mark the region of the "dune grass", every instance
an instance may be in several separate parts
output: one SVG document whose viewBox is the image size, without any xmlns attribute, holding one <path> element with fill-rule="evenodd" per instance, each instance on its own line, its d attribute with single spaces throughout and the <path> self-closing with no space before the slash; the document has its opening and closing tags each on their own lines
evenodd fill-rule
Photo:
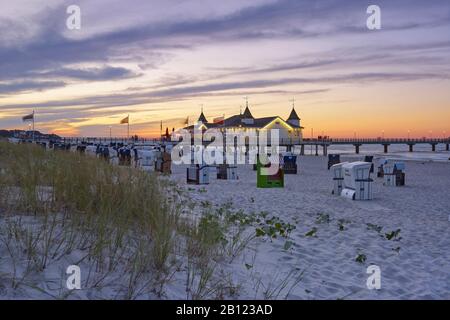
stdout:
<svg viewBox="0 0 450 320">
<path fill-rule="evenodd" d="M 295 227 L 265 212 L 250 214 L 233 210 L 232 202 L 216 207 L 207 201 L 199 203 L 191 199 L 188 192 L 164 177 L 137 169 L 112 165 L 101 159 L 65 151 L 50 151 L 31 144 L 16 145 L 0 141 L 0 296 L 24 298 L 75 299 L 226 299 L 239 297 L 243 283 L 236 278 L 229 268 L 244 251 L 256 252 L 252 245 L 256 241 L 272 241 L 279 236 L 288 244 L 290 233 Z M 300 271 L 271 279 L 261 278 L 257 266 L 245 264 L 247 275 L 246 281 L 256 284 L 255 297 L 270 299 L 285 298 L 301 279 Z M 69 290 L 66 286 L 66 267 L 77 264 L 81 270 L 81 290 Z"/>
<path fill-rule="evenodd" d="M 39 280 L 51 270 L 54 274 L 64 272 L 60 267 L 56 273 L 53 266 L 66 267 L 72 263 L 82 267 L 82 293 L 73 292 L 75 298 L 86 298 L 105 297 L 130 299 L 164 297 L 165 288 L 182 270 L 186 275 L 186 297 L 196 299 L 214 298 L 224 295 L 222 288 L 230 287 L 221 283 L 222 276 L 215 276 L 218 257 L 223 251 L 217 234 L 220 227 L 219 222 L 202 219 L 198 222 L 179 217 L 184 203 L 165 179 L 158 179 L 156 175 L 131 168 L 114 166 L 104 161 L 75 153 L 60 151 L 48 151 L 34 145 L 15 145 L 0 141 L 0 253 L 7 258 L 0 259 L 0 274 L 9 290 L 33 288 L 55 298 L 68 298 L 73 293 L 65 291 L 65 275 L 56 274 L 54 290 L 48 286 L 44 288 Z"/>
</svg>

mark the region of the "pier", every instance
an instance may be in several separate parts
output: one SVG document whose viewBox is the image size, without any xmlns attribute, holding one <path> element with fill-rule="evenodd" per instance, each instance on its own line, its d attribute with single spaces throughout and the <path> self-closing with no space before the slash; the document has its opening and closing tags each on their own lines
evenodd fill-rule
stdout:
<svg viewBox="0 0 450 320">
<path fill-rule="evenodd" d="M 448 138 L 423 138 L 419 139 L 403 138 L 388 139 L 382 138 L 351 139 L 344 138 L 330 139 L 301 139 L 303 140 L 283 139 L 280 140 L 280 145 L 287 147 L 288 150 L 292 150 L 292 146 L 296 145 L 300 146 L 300 154 L 305 155 L 305 146 L 311 146 L 315 148 L 315 155 L 319 156 L 319 148 L 321 148 L 323 156 L 328 154 L 328 147 L 332 145 L 353 145 L 355 148 L 355 153 L 359 154 L 361 145 L 373 144 L 377 144 L 383 147 L 383 153 L 389 153 L 389 146 L 395 144 L 403 144 L 409 146 L 409 152 L 413 152 L 415 144 L 429 144 L 431 151 L 435 152 L 437 144 L 445 144 L 445 151 L 449 151 L 450 141 L 450 137 Z"/>
<path fill-rule="evenodd" d="M 445 145 L 445 150 L 450 152 L 450 137 L 446 138 L 422 138 L 418 139 L 404 138 L 374 138 L 354 139 L 346 138 L 324 139 L 313 139 L 309 138 L 301 139 L 280 139 L 279 145 L 287 148 L 290 152 L 294 146 L 300 147 L 300 155 L 305 155 L 305 147 L 309 146 L 315 151 L 315 155 L 318 157 L 319 153 L 326 156 L 328 153 L 328 148 L 332 145 L 353 145 L 355 149 L 355 153 L 359 155 L 361 146 L 366 145 L 380 145 L 384 153 L 389 153 L 389 145 L 400 144 L 407 145 L 409 152 L 414 152 L 414 146 L 417 144 L 430 144 L 430 151 L 435 152 L 438 144 L 442 144 Z M 122 143 L 153 144 L 161 143 L 162 139 L 146 139 L 140 138 L 136 140 L 123 138 L 81 138 L 74 137 L 70 138 L 63 138 L 61 142 L 74 144 L 83 143 Z M 175 141 L 170 142 L 175 144 Z"/>
</svg>

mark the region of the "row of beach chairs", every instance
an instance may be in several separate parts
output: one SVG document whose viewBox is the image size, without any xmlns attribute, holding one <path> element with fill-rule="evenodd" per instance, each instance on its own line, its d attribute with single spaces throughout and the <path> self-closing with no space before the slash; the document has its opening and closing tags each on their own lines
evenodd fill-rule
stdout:
<svg viewBox="0 0 450 320">
<path fill-rule="evenodd" d="M 335 155 L 329 156 L 329 168 L 332 171 L 334 184 L 332 194 L 338 195 L 355 200 L 369 200 L 373 199 L 373 191 L 372 187 L 373 179 L 369 176 L 374 170 L 373 156 L 366 156 L 365 161 L 347 162 L 340 162 L 336 163 L 336 159 L 340 159 Z M 378 168 L 377 176 L 383 178 L 383 185 L 388 186 L 405 186 L 405 163 L 398 161 L 382 159 Z"/>
</svg>

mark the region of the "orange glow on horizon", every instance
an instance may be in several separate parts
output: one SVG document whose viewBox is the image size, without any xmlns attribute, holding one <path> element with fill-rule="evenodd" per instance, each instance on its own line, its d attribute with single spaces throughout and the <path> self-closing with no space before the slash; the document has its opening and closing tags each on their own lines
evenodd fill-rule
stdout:
<svg viewBox="0 0 450 320">
<path fill-rule="evenodd" d="M 372 128 L 381 119 L 352 119 L 344 120 L 340 119 L 339 124 L 334 123 L 330 120 L 311 119 L 311 121 L 307 121 L 302 117 L 301 125 L 304 127 L 303 132 L 303 137 L 306 138 L 321 136 L 328 136 L 332 138 L 376 138 L 380 137 L 391 138 L 442 138 L 446 138 L 450 136 L 450 128 L 444 124 L 430 128 L 425 128 L 413 119 L 389 119 L 376 128 Z M 36 123 L 36 129 L 44 132 L 53 133 L 65 137 L 91 137 L 95 136 L 102 137 L 109 137 L 110 134 L 109 127 L 111 127 L 111 136 L 118 138 L 124 138 L 127 134 L 127 126 L 118 124 L 109 125 L 104 122 L 98 123 L 90 120 L 89 125 L 97 127 L 91 132 L 82 132 L 83 126 L 77 127 L 65 125 L 52 127 L 50 123 L 40 126 Z M 161 133 L 164 134 L 167 127 L 171 133 L 173 128 L 177 130 L 185 126 L 178 122 L 171 121 L 165 122 L 163 121 L 162 133 L 160 129 L 160 124 L 153 123 L 148 125 L 144 123 L 136 124 L 130 123 L 130 135 L 138 135 L 139 137 L 152 139 L 159 138 Z"/>
</svg>

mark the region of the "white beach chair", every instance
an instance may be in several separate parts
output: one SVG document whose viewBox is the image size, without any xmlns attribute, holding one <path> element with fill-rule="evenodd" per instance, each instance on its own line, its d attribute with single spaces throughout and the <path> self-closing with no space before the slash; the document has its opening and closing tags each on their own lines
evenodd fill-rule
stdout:
<svg viewBox="0 0 450 320">
<path fill-rule="evenodd" d="M 347 162 L 343 162 L 341 163 L 335 164 L 330 167 L 331 172 L 333 176 L 333 187 L 332 194 L 337 195 L 341 195 L 343 189 L 344 183 L 344 174 L 343 165 L 349 163 Z"/>
<path fill-rule="evenodd" d="M 372 185 L 373 181 L 370 177 L 371 163 L 359 161 L 355 162 L 347 163 L 342 166 L 344 173 L 344 187 L 341 193 L 341 196 L 354 200 L 369 200 L 373 199 L 372 189 Z"/>
<path fill-rule="evenodd" d="M 405 184 L 405 166 L 404 162 L 401 162 L 389 161 L 383 166 L 384 176 L 383 185 L 388 186 L 404 186 Z"/>
<path fill-rule="evenodd" d="M 186 180 L 188 184 L 193 184 L 200 185 L 209 184 L 210 168 L 209 166 L 201 166 L 197 164 L 198 165 L 193 165 L 187 168 L 187 180 Z"/>
</svg>

